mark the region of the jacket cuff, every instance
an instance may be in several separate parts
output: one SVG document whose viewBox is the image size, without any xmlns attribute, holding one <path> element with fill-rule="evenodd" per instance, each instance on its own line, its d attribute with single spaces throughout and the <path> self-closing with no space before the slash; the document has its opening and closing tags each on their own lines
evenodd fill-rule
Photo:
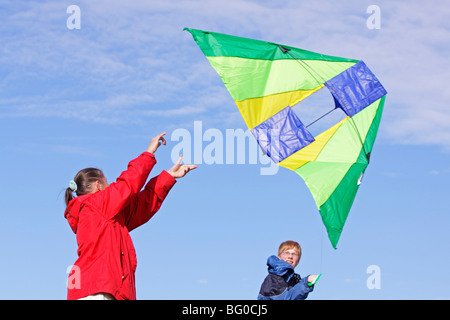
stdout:
<svg viewBox="0 0 450 320">
<path fill-rule="evenodd" d="M 309 287 L 309 283 L 308 279 L 309 275 L 307 276 L 306 277 L 301 279 L 301 282 L 303 282 L 304 287 L 309 290 L 308 292 L 312 291 L 314 289 L 314 285 L 310 286 Z"/>
<path fill-rule="evenodd" d="M 156 162 L 156 160 L 155 155 L 152 153 L 146 151 L 142 153 L 142 155 L 151 157 L 151 158 L 155 159 Z"/>
<path fill-rule="evenodd" d="M 153 190 L 156 194 L 160 200 L 164 200 L 168 193 L 176 182 L 177 182 L 175 178 L 170 175 L 167 171 L 163 170 L 160 175 L 157 176 L 150 180 L 148 184 L 147 183 L 146 188 L 153 189 Z"/>
</svg>

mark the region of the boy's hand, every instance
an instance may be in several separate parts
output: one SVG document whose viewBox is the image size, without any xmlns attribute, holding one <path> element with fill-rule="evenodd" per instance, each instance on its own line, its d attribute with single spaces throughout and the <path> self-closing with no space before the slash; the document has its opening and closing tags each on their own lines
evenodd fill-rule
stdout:
<svg viewBox="0 0 450 320">
<path fill-rule="evenodd" d="M 166 145 L 166 141 L 163 136 L 167 133 L 165 132 L 158 135 L 151 140 L 150 144 L 147 149 L 147 152 L 154 154 L 158 148 L 161 144 Z"/>
<path fill-rule="evenodd" d="M 180 178 L 185 176 L 189 171 L 194 169 L 197 168 L 197 165 L 182 165 L 180 164 L 182 160 L 182 155 L 180 155 L 180 157 L 178 160 L 167 172 L 175 178 Z"/>
<path fill-rule="evenodd" d="M 309 275 L 308 278 L 308 283 L 309 283 L 313 284 L 318 277 L 318 275 Z"/>
</svg>

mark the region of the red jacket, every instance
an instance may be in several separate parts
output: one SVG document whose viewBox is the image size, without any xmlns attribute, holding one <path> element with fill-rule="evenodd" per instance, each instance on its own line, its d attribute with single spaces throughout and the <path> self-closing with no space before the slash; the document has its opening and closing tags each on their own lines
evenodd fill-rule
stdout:
<svg viewBox="0 0 450 320">
<path fill-rule="evenodd" d="M 78 248 L 78 258 L 69 274 L 68 289 L 68 299 L 76 299 L 100 292 L 110 293 L 117 299 L 136 299 L 135 280 L 135 272 L 137 264 L 135 250 L 129 232 L 145 223 L 157 212 L 166 196 L 176 181 L 171 175 L 164 171 L 158 176 L 150 180 L 142 191 L 140 191 L 144 185 L 151 170 L 156 162 L 154 154 L 145 152 L 128 164 L 128 169 L 122 173 L 115 183 L 112 183 L 102 191 L 77 197 L 70 201 L 64 214 L 77 238 Z"/>
</svg>

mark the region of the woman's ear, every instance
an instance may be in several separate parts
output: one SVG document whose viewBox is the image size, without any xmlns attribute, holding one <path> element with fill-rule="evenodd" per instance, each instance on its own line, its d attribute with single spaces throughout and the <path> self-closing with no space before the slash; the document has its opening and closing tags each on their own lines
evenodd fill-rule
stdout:
<svg viewBox="0 0 450 320">
<path fill-rule="evenodd" d="M 107 182 L 106 178 L 101 179 L 103 180 L 97 180 L 95 183 L 95 190 L 97 191 L 101 191 L 105 189 L 105 188 L 109 186 Z"/>
</svg>

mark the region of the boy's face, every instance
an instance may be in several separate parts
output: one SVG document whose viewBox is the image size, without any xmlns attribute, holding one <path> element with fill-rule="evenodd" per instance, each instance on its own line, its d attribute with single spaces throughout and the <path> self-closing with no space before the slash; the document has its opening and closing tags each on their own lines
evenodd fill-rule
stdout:
<svg viewBox="0 0 450 320">
<path fill-rule="evenodd" d="M 283 251 L 278 258 L 279 258 L 285 261 L 290 264 L 295 268 L 298 265 L 300 257 L 298 251 L 295 249 L 289 249 L 284 251 Z"/>
</svg>

